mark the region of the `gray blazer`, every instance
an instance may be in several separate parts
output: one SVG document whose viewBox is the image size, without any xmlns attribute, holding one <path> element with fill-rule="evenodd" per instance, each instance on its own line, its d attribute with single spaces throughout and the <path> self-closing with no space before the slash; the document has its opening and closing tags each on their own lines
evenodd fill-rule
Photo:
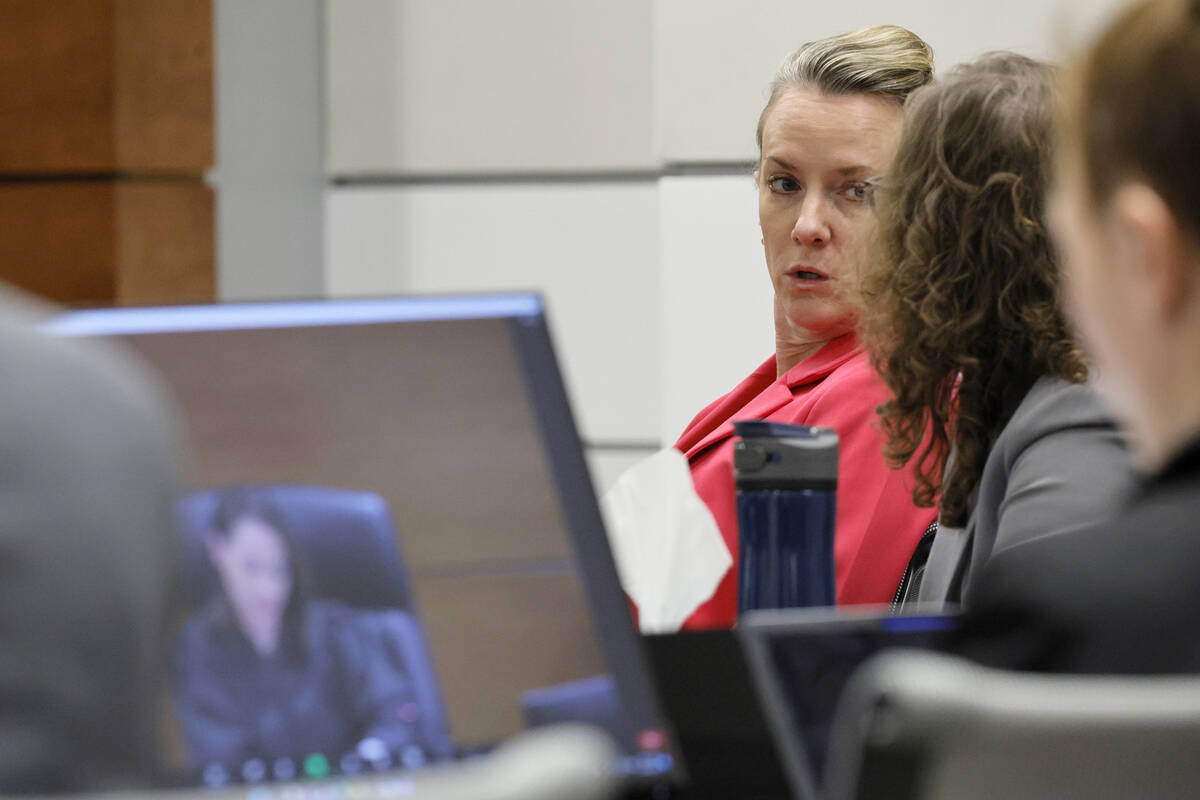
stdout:
<svg viewBox="0 0 1200 800">
<path fill-rule="evenodd" d="M 116 788 L 148 779 L 163 738 L 160 732 L 163 640 L 174 548 L 173 511 L 178 476 L 175 420 L 151 380 L 116 348 L 88 341 L 52 339 L 30 328 L 47 310 L 0 289 L 0 527 L 0 794 Z"/>
<path fill-rule="evenodd" d="M 987 458 L 966 528 L 940 528 L 935 537 L 919 592 L 921 602 L 969 604 L 972 583 L 990 556 L 1022 542 L 1075 530 L 1116 515 L 1135 485 L 1135 473 L 1125 442 L 1090 384 L 1072 384 L 1059 378 L 1043 377 L 1034 384 L 997 438 Z"/>
</svg>

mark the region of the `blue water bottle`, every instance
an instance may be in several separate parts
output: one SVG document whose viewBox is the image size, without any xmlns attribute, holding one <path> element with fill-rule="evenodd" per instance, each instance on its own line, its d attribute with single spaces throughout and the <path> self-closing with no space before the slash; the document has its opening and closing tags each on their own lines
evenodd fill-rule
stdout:
<svg viewBox="0 0 1200 800">
<path fill-rule="evenodd" d="M 833 429 L 760 421 L 735 422 L 734 460 L 739 531 L 738 613 L 756 609 L 835 605 L 834 537 L 839 439 Z"/>
</svg>

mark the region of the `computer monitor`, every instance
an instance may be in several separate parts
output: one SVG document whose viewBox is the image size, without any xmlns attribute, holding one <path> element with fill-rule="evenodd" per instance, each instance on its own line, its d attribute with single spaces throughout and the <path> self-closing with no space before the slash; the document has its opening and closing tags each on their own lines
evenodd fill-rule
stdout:
<svg viewBox="0 0 1200 800">
<path fill-rule="evenodd" d="M 187 492 L 180 502 L 181 602 L 172 647 L 170 782 L 214 788 L 312 778 L 382 774 L 479 751 L 533 723 L 577 718 L 607 726 L 625 756 L 615 767 L 632 775 L 667 776 L 673 766 L 660 713 L 607 542 L 586 463 L 553 351 L 542 301 L 532 293 L 69 311 L 43 325 L 50 335 L 117 338 L 155 372 L 180 410 L 188 442 Z"/>
<path fill-rule="evenodd" d="M 826 763 L 836 710 L 848 681 L 860 665 L 876 653 L 892 648 L 936 650 L 945 646 L 949 633 L 958 625 L 958 614 L 917 605 L 906 615 L 894 615 L 887 608 L 821 609 L 787 609 L 755 611 L 743 617 L 736 632 L 747 662 L 761 713 L 766 721 L 771 745 L 781 766 L 792 797 L 802 800 L 817 800 L 827 796 Z"/>
</svg>

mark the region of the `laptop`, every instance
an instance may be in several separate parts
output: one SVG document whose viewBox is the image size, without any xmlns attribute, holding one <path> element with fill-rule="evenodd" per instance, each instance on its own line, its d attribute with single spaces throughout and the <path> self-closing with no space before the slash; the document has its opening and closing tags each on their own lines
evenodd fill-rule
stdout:
<svg viewBox="0 0 1200 800">
<path fill-rule="evenodd" d="M 841 695 L 849 678 L 862 663 L 885 648 L 942 649 L 958 621 L 957 613 L 924 612 L 916 605 L 902 616 L 871 609 L 804 609 L 754 612 L 741 619 L 737 631 L 763 713 L 792 797 L 807 800 L 824 797 L 826 761 L 831 729 Z"/>
<path fill-rule="evenodd" d="M 454 760 L 471 759 L 528 727 L 577 719 L 607 728 L 620 752 L 610 769 L 651 790 L 672 780 L 677 763 L 612 558 L 551 341 L 543 301 L 533 293 L 107 309 L 68 312 L 43 325 L 50 335 L 116 338 L 155 373 L 180 410 L 190 452 L 186 492 L 179 505 L 180 603 L 171 642 L 165 787 L 202 790 L 206 796 L 296 796 L 304 786 L 335 796 L 413 795 L 422 774 Z"/>
<path fill-rule="evenodd" d="M 863 661 L 886 647 L 939 648 L 956 623 L 956 614 L 924 612 L 918 605 L 910 615 L 894 616 L 885 608 L 822 608 L 755 611 L 741 617 L 735 629 L 688 632 L 647 637 L 646 642 L 664 713 L 670 719 L 682 758 L 687 767 L 693 795 L 700 798 L 739 797 L 817 800 L 823 796 L 825 758 L 831 724 L 845 683 Z"/>
</svg>

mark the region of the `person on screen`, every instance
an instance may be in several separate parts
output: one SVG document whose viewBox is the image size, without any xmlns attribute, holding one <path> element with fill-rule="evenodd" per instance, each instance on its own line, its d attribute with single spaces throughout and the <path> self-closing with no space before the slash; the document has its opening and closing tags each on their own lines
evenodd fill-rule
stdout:
<svg viewBox="0 0 1200 800">
<path fill-rule="evenodd" d="M 909 476 L 888 469 L 882 454 L 883 439 L 875 427 L 875 408 L 888 397 L 885 388 L 873 371 L 855 333 L 856 313 L 852 300 L 863 246 L 874 227 L 868 180 L 886 171 L 900 135 L 902 112 L 908 94 L 933 79 L 931 48 L 910 31 L 895 26 L 877 26 L 806 44 L 787 58 L 774 79 L 756 131 L 760 155 L 754 174 L 767 273 L 774 289 L 775 352 L 740 384 L 702 410 L 687 427 L 674 446 L 688 457 L 695 489 L 711 511 L 735 562 L 712 595 L 685 623 L 684 628 L 731 627 L 736 619 L 738 534 L 733 465 L 733 420 L 752 419 L 833 427 L 841 440 L 835 535 L 838 604 L 886 603 L 892 600 L 919 540 L 934 518 L 934 511 L 914 505 Z"/>
<path fill-rule="evenodd" d="M 292 545 L 283 516 L 260 491 L 234 489 L 221 494 L 204 546 L 219 579 L 220 591 L 182 626 L 174 651 L 174 702 L 192 766 L 201 769 L 214 763 L 235 770 L 251 760 L 300 759 L 316 753 L 334 761 L 355 752 L 367 762 L 385 758 L 420 763 L 439 752 L 434 743 L 422 741 L 421 710 L 401 656 L 397 658 L 398 627 L 412 623 L 402 611 L 366 612 L 310 596 L 306 569 L 300 552 Z"/>
<path fill-rule="evenodd" d="M 1027 542 L 994 557 L 981 577 L 964 623 L 959 650 L 989 664 L 1032 670 L 1111 673 L 1194 672 L 1200 669 L 1200 463 L 1200 191 L 1200 0 L 1145 0 L 1119 13 L 1067 75 L 1060 119 L 1055 176 L 1050 202 L 1053 235 L 1063 255 L 1065 306 L 1103 380 L 1098 385 L 1129 435 L 1134 453 L 1149 475 L 1120 515 L 1091 529 Z"/>
<path fill-rule="evenodd" d="M 916 503 L 939 506 L 939 525 L 919 589 L 907 598 L 933 603 L 971 603 L 972 584 L 989 557 L 1027 541 L 1077 529 L 1113 514 L 1132 486 L 1134 472 L 1124 441 L 1088 380 L 1088 367 L 1058 305 L 1059 269 L 1046 226 L 1044 200 L 1051 169 L 1050 139 L 1055 75 L 1049 65 L 1012 53 L 994 53 L 954 69 L 942 80 L 913 94 L 905 108 L 904 129 L 896 157 L 873 198 L 879 223 L 876 258 L 870 259 L 862 277 L 863 338 L 893 396 L 879 408 L 889 456 L 898 468 L 911 463 L 916 477 Z"/>
</svg>

